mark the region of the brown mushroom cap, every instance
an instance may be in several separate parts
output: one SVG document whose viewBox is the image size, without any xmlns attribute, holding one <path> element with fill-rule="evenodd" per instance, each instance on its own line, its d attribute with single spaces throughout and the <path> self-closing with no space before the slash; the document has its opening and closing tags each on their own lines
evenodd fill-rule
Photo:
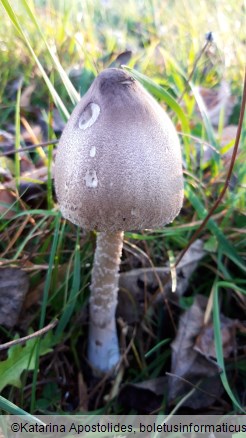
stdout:
<svg viewBox="0 0 246 438">
<path fill-rule="evenodd" d="M 98 75 L 88 91 L 75 108 L 66 126 L 60 140 L 56 158 L 55 184 L 58 200 L 63 216 L 72 222 L 86 229 L 99 231 L 138 230 L 160 227 L 172 221 L 180 211 L 183 200 L 183 183 L 181 154 L 179 140 L 173 124 L 165 112 L 146 90 L 125 71 L 118 69 L 107 69 Z"/>
</svg>

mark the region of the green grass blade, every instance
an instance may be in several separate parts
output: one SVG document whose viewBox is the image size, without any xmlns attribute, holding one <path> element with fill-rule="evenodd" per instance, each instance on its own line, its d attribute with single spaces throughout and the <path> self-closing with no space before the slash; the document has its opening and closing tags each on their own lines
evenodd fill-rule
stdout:
<svg viewBox="0 0 246 438">
<path fill-rule="evenodd" d="M 32 210 L 27 210 L 17 213 L 14 217 L 10 219 L 10 221 L 15 220 L 19 217 L 28 215 L 47 216 L 45 217 L 54 216 L 56 217 L 58 213 L 58 211 L 54 209 L 55 210 L 50 211 L 41 209 L 30 209 Z M 17 203 L 15 201 L 15 203 L 13 205 Z"/>
<path fill-rule="evenodd" d="M 70 80 L 67 74 L 61 65 L 59 60 L 57 56 L 54 54 L 49 45 L 45 37 L 35 16 L 31 9 L 26 0 L 22 0 L 22 4 L 28 15 L 30 19 L 34 24 L 37 30 L 45 44 L 48 52 L 64 85 L 71 100 L 74 105 L 78 103 L 80 99 L 80 95 L 77 92 Z"/>
<path fill-rule="evenodd" d="M 34 423 L 45 425 L 45 423 L 44 423 L 36 417 L 30 414 L 13 403 L 1 396 L 0 397 L 0 409 L 4 410 L 3 411 L 7 412 L 12 415 L 22 416 L 25 415 L 30 423 Z"/>
<path fill-rule="evenodd" d="M 48 145 L 48 150 L 47 171 L 47 204 L 48 210 L 50 210 L 54 207 L 53 196 L 53 187 L 52 172 L 53 156 L 53 152 L 54 146 L 55 145 L 52 144 Z M 44 118 L 47 119 L 48 131 L 48 138 L 51 140 L 55 140 L 56 138 L 55 134 L 52 128 L 52 114 L 49 110 L 49 112 L 47 116 L 45 112 L 44 114 Z"/>
<path fill-rule="evenodd" d="M 227 281 L 218 281 L 217 285 L 218 287 L 222 287 L 229 288 L 235 291 L 236 292 L 241 293 L 245 295 L 246 295 L 246 291 L 245 287 L 244 289 L 233 282 Z"/>
<path fill-rule="evenodd" d="M 169 339 L 165 339 L 161 341 L 151 349 L 145 354 L 145 358 L 147 358 L 152 355 L 152 354 L 158 350 L 159 350 L 160 347 L 168 343 L 169 341 L 170 343 L 170 339 L 168 338 Z"/>
<path fill-rule="evenodd" d="M 231 260 L 242 270 L 246 273 L 246 267 L 244 262 L 242 258 L 240 257 L 235 249 L 227 239 L 223 233 L 213 219 L 209 219 L 209 220 L 206 226 L 217 238 L 218 242 L 220 243 L 222 252 Z M 197 213 L 200 219 L 204 219 L 208 213 L 204 206 L 202 204 L 198 197 L 189 185 L 186 182 L 185 187 L 185 193 L 190 202 L 193 206 Z"/>
<path fill-rule="evenodd" d="M 79 235 L 80 231 L 78 227 L 77 232 L 77 237 L 76 241 L 74 258 L 73 279 L 72 286 L 70 294 L 64 310 L 57 327 L 56 331 L 56 335 L 58 339 L 59 339 L 71 318 L 74 308 L 76 304 L 76 299 L 78 295 L 80 288 L 80 254 Z"/>
<path fill-rule="evenodd" d="M 47 272 L 45 284 L 42 304 L 39 327 L 40 329 L 44 327 L 48 298 L 51 282 L 54 263 L 57 247 L 59 237 L 60 219 L 59 213 L 55 219 L 54 230 L 54 235 L 50 255 L 49 263 L 49 267 Z M 41 339 L 39 338 L 37 341 L 36 356 L 35 361 L 36 359 L 36 364 L 35 369 L 33 375 L 32 387 L 31 404 L 31 412 L 35 411 L 36 397 L 36 386 L 37 384 L 39 356 L 41 343 L 40 344 Z"/>
<path fill-rule="evenodd" d="M 235 406 L 237 406 L 240 411 L 245 412 L 235 397 L 231 389 L 227 378 L 224 360 L 223 351 L 223 346 L 221 333 L 220 312 L 219 305 L 219 301 L 218 284 L 215 283 L 213 293 L 213 320 L 214 332 L 215 348 L 217 360 L 218 364 L 222 371 L 220 375 L 223 386 L 228 395 Z"/>
<path fill-rule="evenodd" d="M 213 127 L 211 123 L 205 106 L 202 98 L 197 88 L 190 82 L 189 84 L 194 96 L 198 106 L 201 113 L 201 114 L 205 128 L 209 142 L 212 145 L 218 149 L 218 147 L 216 139 L 214 133 Z M 219 155 L 215 154 L 215 159 L 217 159 Z"/>
<path fill-rule="evenodd" d="M 20 147 L 20 102 L 21 90 L 21 86 L 19 86 L 17 93 L 16 105 L 15 118 L 15 148 L 17 151 Z M 20 181 L 20 156 L 18 152 L 16 152 L 15 155 L 15 180 L 17 189 L 19 189 Z"/>
<path fill-rule="evenodd" d="M 38 222 L 32 229 L 27 236 L 19 246 L 17 251 L 14 257 L 13 256 L 13 260 L 17 260 L 22 252 L 25 246 L 31 239 L 35 233 L 42 225 L 46 220 L 47 218 L 46 216 L 39 220 Z"/>
<path fill-rule="evenodd" d="M 53 99 L 55 104 L 61 113 L 62 113 L 67 121 L 69 117 L 69 113 L 65 106 L 52 84 L 49 78 L 40 62 L 33 49 L 30 43 L 28 38 L 24 32 L 15 13 L 8 0 L 1 0 L 1 2 L 7 13 L 7 14 L 18 32 L 25 42 L 38 67 L 41 73 L 51 95 Z"/>
<path fill-rule="evenodd" d="M 2 206 L 2 211 L 4 212 L 0 214 L 0 221 L 4 220 L 5 216 L 11 211 L 12 212 L 16 212 L 17 214 L 18 208 L 18 202 L 17 200 L 12 204 L 11 205 L 5 202 L 0 202 L 0 209 Z M 0 227 L 0 233 L 4 227 L 5 229 L 5 225 L 1 226 Z M 6 221 L 8 220 L 6 219 L 5 219 Z"/>
<path fill-rule="evenodd" d="M 53 267 L 58 243 L 61 218 L 60 214 L 57 214 L 57 216 L 55 219 L 53 240 L 51 249 L 49 263 L 49 267 L 47 273 L 44 289 L 43 300 L 42 304 L 40 320 L 39 329 L 42 329 L 45 323 L 46 307 L 47 307 L 48 299 L 49 292 L 51 283 Z"/>
</svg>

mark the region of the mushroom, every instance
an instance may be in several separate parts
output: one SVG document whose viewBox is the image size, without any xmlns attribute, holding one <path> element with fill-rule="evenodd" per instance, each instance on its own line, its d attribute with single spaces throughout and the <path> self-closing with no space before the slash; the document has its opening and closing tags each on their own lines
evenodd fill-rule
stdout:
<svg viewBox="0 0 246 438">
<path fill-rule="evenodd" d="M 117 302 L 119 271 L 124 231 L 159 228 L 173 221 L 181 209 L 183 200 L 183 183 L 181 153 L 177 134 L 171 121 L 163 109 L 143 87 L 125 71 L 111 68 L 99 74 L 74 110 L 61 136 L 56 157 L 55 184 L 57 196 L 61 211 L 64 217 L 84 229 L 97 231 L 97 243 L 91 277 L 90 314 L 88 350 L 88 359 L 95 371 L 106 372 L 113 370 L 119 361 L 120 357 L 115 317 Z"/>
</svg>

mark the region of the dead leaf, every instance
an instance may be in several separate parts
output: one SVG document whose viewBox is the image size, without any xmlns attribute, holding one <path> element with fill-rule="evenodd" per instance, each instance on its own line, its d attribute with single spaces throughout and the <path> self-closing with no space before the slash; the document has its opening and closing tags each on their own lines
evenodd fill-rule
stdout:
<svg viewBox="0 0 246 438">
<path fill-rule="evenodd" d="M 185 401 L 183 406 L 190 407 L 194 409 L 204 408 L 210 405 L 222 394 L 223 390 L 219 375 L 219 370 L 216 363 L 197 352 L 194 348 L 196 339 L 200 334 L 203 327 L 204 316 L 207 300 L 204 296 L 197 295 L 193 304 L 180 318 L 177 335 L 171 345 L 172 349 L 172 358 L 171 373 L 177 377 L 169 376 L 169 400 L 173 401 L 178 397 L 185 396 L 192 388 L 193 385 L 198 385 L 201 390 L 197 389 L 192 396 Z M 184 380 L 193 384 L 186 383 Z"/>
<path fill-rule="evenodd" d="M 0 181 L 4 183 L 7 182 L 11 181 L 13 177 L 10 169 L 13 168 L 13 164 L 12 160 L 11 160 L 6 157 L 0 157 Z"/>
<path fill-rule="evenodd" d="M 10 328 L 14 327 L 18 320 L 19 315 L 26 295 L 28 290 L 29 284 L 29 280 L 27 275 L 24 271 L 17 268 L 1 268 L 0 271 L 0 324 L 4 325 L 5 327 Z"/>
<path fill-rule="evenodd" d="M 209 119 L 213 126 L 218 126 L 220 118 L 221 111 L 224 111 L 224 125 L 226 126 L 231 115 L 236 102 L 235 97 L 231 95 L 230 86 L 226 80 L 222 80 L 218 87 L 214 89 L 211 89 L 204 87 L 199 86 L 198 89 L 200 95 L 203 101 L 206 108 Z"/>
<path fill-rule="evenodd" d="M 175 293 L 171 293 L 171 281 L 169 278 L 167 284 L 165 284 L 166 281 L 170 272 L 170 267 L 145 268 L 135 269 L 128 272 L 121 273 L 119 280 L 119 293 L 117 314 L 130 324 L 139 321 L 144 311 L 144 303 L 146 299 L 146 293 L 151 300 L 154 293 L 161 289 L 163 284 L 163 293 L 159 293 L 158 292 L 155 302 L 157 305 L 161 300 L 163 303 L 163 294 L 166 297 L 170 297 L 174 300 L 183 295 L 189 284 L 189 280 L 196 268 L 200 260 L 204 257 L 205 253 L 202 240 L 197 239 L 191 246 L 181 261 L 177 268 L 177 289 Z"/>
<path fill-rule="evenodd" d="M 163 400 L 164 395 L 167 391 L 167 377 L 159 377 L 157 378 L 148 380 L 140 383 L 132 384 L 127 384 L 121 388 L 118 398 L 120 403 L 125 407 L 136 410 L 136 411 L 144 414 L 148 414 L 154 411 L 159 408 Z"/>
<path fill-rule="evenodd" d="M 238 126 L 234 125 L 228 125 L 223 129 L 222 134 L 220 140 L 221 147 L 226 145 L 232 141 L 236 139 L 237 129 L 238 131 Z"/>
<path fill-rule="evenodd" d="M 34 168 L 22 173 L 21 177 L 22 181 L 25 179 L 28 181 L 29 180 L 34 180 L 42 182 L 46 182 L 48 178 L 48 171 L 47 166 L 40 166 L 42 167 Z M 54 173 L 54 164 L 52 164 L 51 170 L 52 176 Z"/>
<path fill-rule="evenodd" d="M 47 188 L 46 184 L 48 177 L 48 171 L 46 165 L 38 168 L 34 168 L 22 173 L 20 183 L 19 191 L 20 195 L 24 201 L 32 208 L 39 208 L 46 199 L 46 188 Z M 53 164 L 51 170 L 53 173 Z"/>
<path fill-rule="evenodd" d="M 165 53 L 163 49 L 160 44 L 157 44 L 154 51 L 154 62 L 155 66 L 158 66 L 164 72 L 166 71 L 165 54 L 163 53 Z"/>
<path fill-rule="evenodd" d="M 15 216 L 16 212 L 14 210 L 13 204 L 15 203 L 16 199 L 16 198 L 8 188 L 4 187 L 4 185 L 0 184 L 0 217 L 2 217 L 5 219 L 10 219 Z"/>
<path fill-rule="evenodd" d="M 232 157 L 233 152 L 233 148 L 234 146 L 238 128 L 236 125 L 228 125 L 223 129 L 222 134 L 220 140 L 220 144 L 222 148 L 227 145 L 231 142 L 233 142 L 232 146 L 227 150 L 223 151 L 222 149 L 222 156 L 226 164 L 228 165 Z"/>
<path fill-rule="evenodd" d="M 7 151 L 14 148 L 14 136 L 6 131 L 2 130 L 0 130 L 0 148 L 2 151 L 3 152 L 9 152 Z"/>
<path fill-rule="evenodd" d="M 38 304 L 39 306 L 40 302 L 41 298 L 42 298 L 45 285 L 45 279 L 40 281 L 40 283 L 36 285 L 36 287 L 29 291 L 29 292 L 26 296 L 23 306 L 23 311 L 26 313 L 33 305 Z M 69 266 L 68 264 L 64 264 L 59 266 L 59 284 L 57 284 L 57 288 L 59 288 L 60 284 L 62 284 L 65 280 Z M 40 271 L 43 269 L 47 270 L 48 269 L 48 265 L 37 265 L 36 268 Z M 25 269 L 31 268 L 32 270 L 33 265 L 29 265 L 31 264 L 28 260 L 26 266 L 25 264 Z"/>
<path fill-rule="evenodd" d="M 36 87 L 37 86 L 33 83 L 24 88 L 24 89 L 21 94 L 20 101 L 20 106 L 23 107 L 28 107 L 30 106 L 30 102 L 32 94 Z"/>
<path fill-rule="evenodd" d="M 234 351 L 236 351 L 236 330 L 239 325 L 239 321 L 228 318 L 222 314 L 220 315 L 221 325 L 221 333 L 223 349 L 223 354 L 224 358 L 228 358 L 232 353 Z M 194 350 L 200 353 L 207 358 L 216 358 L 215 346 L 214 341 L 214 334 L 213 325 L 211 321 L 210 323 L 203 327 L 201 331 L 195 341 Z"/>
<path fill-rule="evenodd" d="M 26 155 L 22 155 L 20 158 L 20 170 L 22 175 L 25 172 L 29 172 L 36 168 L 35 167 L 33 163 Z"/>
</svg>

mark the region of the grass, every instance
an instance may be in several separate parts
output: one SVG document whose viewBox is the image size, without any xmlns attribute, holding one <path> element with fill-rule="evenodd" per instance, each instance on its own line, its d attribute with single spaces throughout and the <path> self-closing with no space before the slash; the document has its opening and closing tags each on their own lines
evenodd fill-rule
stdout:
<svg viewBox="0 0 246 438">
<path fill-rule="evenodd" d="M 207 142 L 220 151 L 219 139 L 223 130 L 223 113 L 220 114 L 219 129 L 214 129 L 202 105 L 196 88 L 199 84 L 213 89 L 223 78 L 229 82 L 238 103 L 232 117 L 237 123 L 244 71 L 243 2 L 201 0 L 198 5 L 190 0 L 164 2 L 159 0 L 141 1 L 129 0 L 123 4 L 119 14 L 117 3 L 105 1 L 102 8 L 99 0 L 80 2 L 43 1 L 27 2 L 23 0 L 16 5 L 8 0 L 0 0 L 5 19 L 0 30 L 0 67 L 1 73 L 0 94 L 1 104 L 0 125 L 7 131 L 13 132 L 15 149 L 25 145 L 21 116 L 33 126 L 41 124 L 41 118 L 45 120 L 49 141 L 58 137 L 53 126 L 54 106 L 58 109 L 61 119 L 66 121 L 79 98 L 88 88 L 96 74 L 113 63 L 117 66 L 117 55 L 131 48 L 132 56 L 125 67 L 166 107 L 179 131 L 183 153 L 185 185 L 185 201 L 183 211 L 173 224 L 163 229 L 138 233 L 126 233 L 125 238 L 132 247 L 125 245 L 122 270 L 131 270 L 142 255 L 155 266 L 163 266 L 169 254 L 177 256 L 184 249 L 221 192 L 227 173 L 225 164 L 219 153 L 213 155 L 209 163 L 202 163 L 203 147 Z M 62 219 L 54 198 L 52 175 L 53 146 L 44 149 L 47 181 L 37 178 L 38 186 L 44 186 L 44 198 L 37 197 L 34 208 L 27 199 L 28 188 L 21 192 L 22 184 L 29 181 L 21 172 L 21 154 L 15 153 L 14 164 L 5 156 L 1 157 L 1 167 L 10 168 L 16 184 L 12 191 L 16 198 L 14 215 L 9 220 L 4 210 L 0 226 L 2 238 L 0 244 L 2 266 L 16 266 L 28 271 L 30 285 L 22 324 L 11 330 L 1 327 L 0 332 L 2 343 L 12 339 L 16 333 L 20 336 L 26 335 L 29 326 L 36 331 L 56 318 L 60 321 L 49 337 L 50 353 L 40 356 L 42 339 L 37 340 L 34 371 L 23 370 L 20 376 L 22 387 L 17 387 L 10 381 L 5 384 L 0 401 L 0 409 L 9 413 L 26 411 L 32 414 L 41 413 L 82 412 L 88 408 L 91 412 L 130 413 L 132 408 L 123 406 L 119 396 L 122 383 L 132 384 L 161 377 L 170 370 L 171 342 L 176 334 L 171 321 L 177 326 L 181 310 L 189 307 L 198 293 L 209 297 L 212 290 L 216 360 L 221 370 L 221 378 L 228 410 L 242 412 L 245 394 L 241 391 L 242 383 L 246 381 L 246 360 L 241 351 L 243 333 L 237 336 L 236 361 L 232 364 L 224 358 L 221 332 L 221 312 L 232 319 L 245 320 L 245 239 L 246 129 L 244 124 L 241 136 L 240 149 L 232 173 L 237 182 L 226 193 L 201 235 L 207 254 L 190 281 L 187 296 L 181 298 L 176 306 L 168 305 L 169 313 L 162 308 L 157 311 L 145 297 L 144 317 L 140 324 L 128 324 L 123 321 L 121 343 L 128 362 L 112 381 L 93 381 L 86 362 L 87 314 L 90 274 L 95 238 L 93 233 L 88 235 Z M 169 406 L 165 396 L 157 410 L 166 414 L 182 408 L 186 395 Z M 21 107 L 22 94 L 32 82 L 34 89 L 27 106 Z M 207 31 L 215 32 L 215 41 L 201 54 L 206 42 L 204 36 Z M 86 406 L 81 401 L 81 375 L 86 382 Z M 41 158 L 38 152 L 27 153 L 28 160 L 34 164 Z M 202 119 L 197 116 L 196 105 L 201 109 Z M 226 410 L 218 397 L 217 407 Z M 132 259 L 129 248 L 134 248 L 135 260 Z M 6 360 L 6 353 L 1 353 L 0 360 Z M 235 142 L 230 142 L 224 148 L 231 148 Z M 194 68 L 191 81 L 186 82 Z M 169 318 L 170 327 L 165 321 Z"/>
</svg>

